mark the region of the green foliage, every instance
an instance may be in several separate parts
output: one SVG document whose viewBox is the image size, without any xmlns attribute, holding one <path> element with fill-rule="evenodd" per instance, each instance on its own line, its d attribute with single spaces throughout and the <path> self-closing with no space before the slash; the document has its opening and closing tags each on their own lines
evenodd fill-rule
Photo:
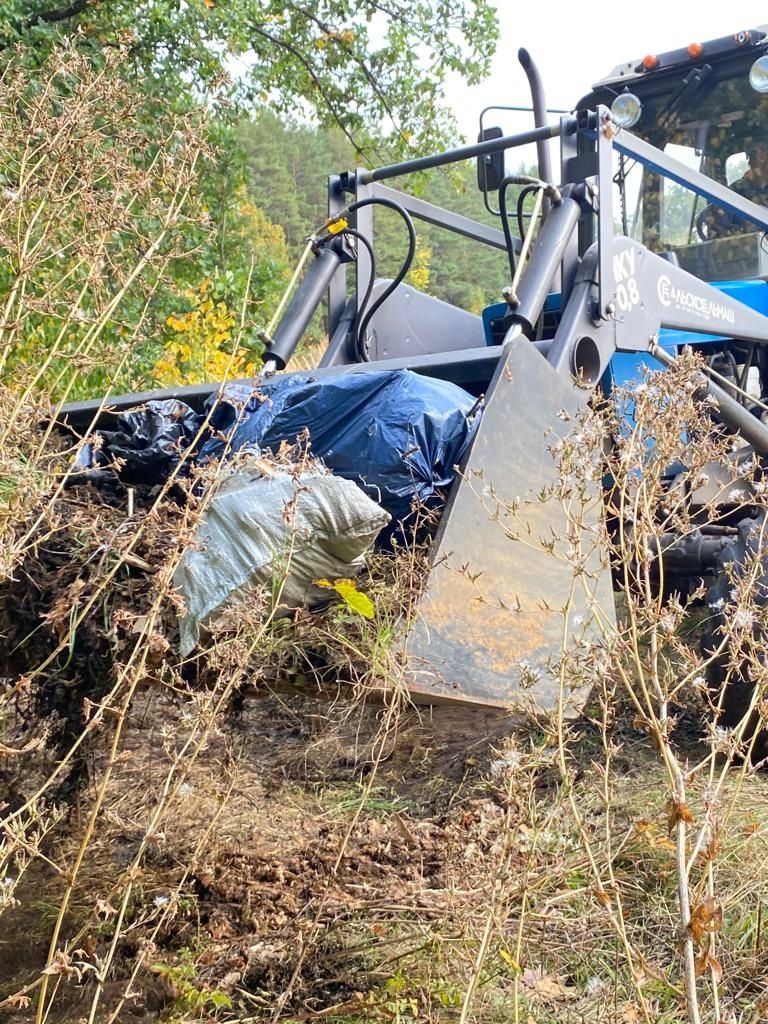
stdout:
<svg viewBox="0 0 768 1024">
<path fill-rule="evenodd" d="M 0 293 L 6 325 L 3 369 L 60 401 L 170 384 L 219 379 L 226 369 L 236 376 L 254 373 L 262 347 L 257 335 L 273 312 L 304 238 L 325 218 L 327 174 L 406 149 L 423 151 L 443 144 L 451 130 L 449 119 L 438 108 L 442 76 L 450 69 L 475 80 L 484 66 L 495 32 L 494 13 L 485 0 L 413 7 L 399 0 L 382 11 L 377 4 L 287 8 L 259 0 L 207 0 L 98 3 L 93 0 L 9 0 L 0 12 L 1 140 L 5 157 L 0 179 Z M 504 257 L 480 246 L 467 262 L 466 242 L 422 224 L 410 283 L 476 311 L 497 295 L 506 277 Z M 481 209 L 479 196 L 463 179 L 439 173 L 407 182 L 439 203 L 472 215 Z M 377 218 L 377 258 L 381 275 L 394 275 L 404 254 L 402 226 L 391 214 Z M 321 127 L 297 126 L 285 118 L 314 110 Z M 317 316 L 308 331 L 309 340 L 320 341 L 324 327 Z M 263 111 L 254 122 L 241 116 L 255 102 Z"/>
<path fill-rule="evenodd" d="M 196 968 L 188 950 L 182 949 L 180 953 L 181 962 L 173 965 L 158 963 L 152 966 L 153 971 L 166 979 L 175 991 L 174 1010 L 183 1012 L 205 1011 L 214 1013 L 220 1010 L 232 1008 L 232 1001 L 226 993 L 216 989 L 202 988 L 198 980 Z"/>
<path fill-rule="evenodd" d="M 364 1000 L 364 1005 L 375 1019 L 383 1018 L 401 1024 L 421 1022 L 425 1024 L 438 1019 L 441 1012 L 457 1012 L 463 1003 L 464 988 L 451 978 L 425 973 L 424 969 L 436 951 L 429 949 L 420 964 L 415 962 L 401 967 L 385 981 L 381 988 L 367 993 Z"/>
<path fill-rule="evenodd" d="M 74 399 L 168 383 L 220 378 L 234 344 L 243 348 L 231 367 L 248 373 L 261 347 L 256 330 L 267 321 L 284 286 L 289 264 L 282 233 L 250 200 L 244 183 L 245 165 L 231 149 L 232 136 L 223 125 L 210 132 L 203 112 L 159 115 L 149 124 L 143 97 L 124 82 L 122 58 L 113 54 L 100 70 L 72 48 L 54 52 L 43 68 L 31 69 L 23 62 L 5 64 L 0 95 L 0 142 L 5 156 L 0 178 L 0 301 L 2 305 L 0 372 L 28 382 L 31 394 L 46 392 L 55 400 Z M 187 324 L 204 303 L 217 311 L 192 333 L 195 351 L 173 351 L 180 334 L 171 324 Z"/>
<path fill-rule="evenodd" d="M 247 165 L 252 195 L 269 216 L 283 226 L 290 252 L 296 258 L 308 233 L 326 217 L 327 176 L 356 167 L 360 158 L 339 132 L 286 123 L 273 113 L 263 112 L 256 119 L 241 122 L 239 133 Z M 502 287 L 510 282 L 506 254 L 421 221 L 417 222 L 418 240 L 417 255 L 409 282 L 437 297 L 474 312 L 499 299 Z M 415 193 L 440 206 L 499 230 L 500 220 L 488 213 L 476 185 L 474 163 L 467 163 L 397 180 L 396 187 Z M 395 276 L 406 251 L 406 237 L 400 217 L 389 210 L 374 211 L 374 241 L 378 276 Z M 509 189 L 509 208 L 514 212 L 520 188 Z"/>
<path fill-rule="evenodd" d="M 128 73 L 162 107 L 196 104 L 203 98 L 222 114 L 259 105 L 302 116 L 311 108 L 322 124 L 338 126 L 353 144 L 372 151 L 379 146 L 382 122 L 387 123 L 387 142 L 395 149 L 432 146 L 451 132 L 452 120 L 441 106 L 442 82 L 447 72 L 457 72 L 474 84 L 486 74 L 497 33 L 495 8 L 486 0 L 466 0 L 412 3 L 398 0 L 383 5 L 374 0 L 356 3 L 321 0 L 311 5 L 280 0 L 146 0 L 138 5 L 132 0 L 32 0 L 5 0 L 0 18 L 0 48 L 22 47 L 32 63 L 49 50 L 62 33 L 77 39 L 78 46 L 98 63 L 107 48 L 124 48 L 129 58 Z"/>
<path fill-rule="evenodd" d="M 405 810 L 407 806 L 400 797 L 383 787 L 377 786 L 371 787 L 361 783 L 354 783 L 349 786 L 336 787 L 327 791 L 323 801 L 329 811 L 344 818 L 358 816 L 361 811 L 373 819 L 384 820 L 392 814 Z"/>
<path fill-rule="evenodd" d="M 460 1008 L 464 993 L 462 987 L 451 980 L 440 977 L 423 978 L 402 969 L 386 980 L 384 988 L 388 998 L 382 1004 L 393 1012 L 398 1008 L 400 1013 L 409 1012 L 414 1019 L 419 1019 L 420 1013 L 419 1002 L 412 993 L 417 992 L 428 995 L 429 1001 L 446 1010 Z"/>
<path fill-rule="evenodd" d="M 308 234 L 324 220 L 327 214 L 327 180 L 329 175 L 356 165 L 356 154 L 342 134 L 335 130 L 321 130 L 282 119 L 274 112 L 262 111 L 254 119 L 243 119 L 238 126 L 237 141 L 241 147 L 250 189 L 255 203 L 261 207 L 271 219 L 282 225 L 291 253 L 297 258 Z"/>
<path fill-rule="evenodd" d="M 4 155 L 0 207 L 0 293 L 3 305 L 3 366 L 17 377 L 33 376 L 34 383 L 58 396 L 78 395 L 103 386 L 130 360 L 132 335 L 138 327 L 151 337 L 152 327 L 146 303 L 157 296 L 165 270 L 181 249 L 194 245 L 204 230 L 193 202 L 187 202 L 190 177 L 205 153 L 197 118 L 158 118 L 151 138 L 142 132 L 135 95 L 116 74 L 116 58 L 97 71 L 79 53 L 58 51 L 39 72 L 18 64 L 5 66 L 0 97 L 0 142 Z"/>
</svg>

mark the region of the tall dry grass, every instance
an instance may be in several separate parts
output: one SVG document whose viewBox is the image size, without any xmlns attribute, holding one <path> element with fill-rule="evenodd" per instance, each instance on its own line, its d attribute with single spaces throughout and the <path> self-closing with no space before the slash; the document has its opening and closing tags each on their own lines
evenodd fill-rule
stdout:
<svg viewBox="0 0 768 1024">
<path fill-rule="evenodd" d="M 267 595 L 253 593 L 198 657 L 178 659 L 174 570 L 216 486 L 216 469 L 189 477 L 186 455 L 160 487 L 97 491 L 72 481 L 72 460 L 80 440 L 53 427 L 54 416 L 83 374 L 95 373 L 106 394 L 143 334 L 143 309 L 180 248 L 186 217 L 195 217 L 195 171 L 206 150 L 191 123 L 158 134 L 137 163 L 136 148 L 148 144 L 108 66 L 96 72 L 67 52 L 41 84 L 5 71 L 3 141 L 18 156 L 5 173 L 0 232 L 3 257 L 1 486 L 4 659 L 0 767 L 4 784 L 0 884 L 6 987 L 0 1009 L 25 1021 L 122 1021 L 137 1013 L 177 1020 L 306 1021 L 751 1021 L 765 1020 L 766 963 L 763 906 L 768 858 L 768 790 L 754 764 L 766 711 L 764 573 L 760 552 L 722 571 L 732 579 L 722 606 L 711 607 L 705 589 L 677 595 L 665 584 L 657 547 L 698 530 L 689 492 L 715 466 L 736 470 L 728 502 L 708 511 L 726 537 L 749 515 L 761 532 L 764 483 L 759 459 L 733 459 L 734 438 L 714 430 L 699 395 L 701 365 L 691 357 L 676 371 L 651 376 L 629 395 L 587 409 L 555 452 L 559 481 L 542 499 L 566 508 L 568 528 L 555 555 L 572 569 L 574 591 L 592 588 L 588 557 L 596 546 L 612 565 L 622 591 L 618 620 L 600 616 L 599 641 L 566 651 L 554 666 L 564 697 L 576 681 L 593 691 L 582 720 L 567 721 L 562 709 L 525 721 L 488 713 L 410 707 L 398 639 L 417 602 L 425 561 L 416 547 L 372 560 L 364 582 L 377 611 L 370 624 L 341 606 L 277 619 Z M 520 544 L 520 504 L 496 494 L 487 525 Z M 608 475 L 612 482 L 599 532 L 584 517 Z M 724 726 L 723 701 L 733 690 L 746 694 L 741 712 Z M 666 469 L 676 461 L 686 464 L 688 486 L 670 489 Z M 622 418 L 621 401 L 632 401 L 634 420 Z M 732 687 L 710 688 L 716 673 Z"/>
</svg>

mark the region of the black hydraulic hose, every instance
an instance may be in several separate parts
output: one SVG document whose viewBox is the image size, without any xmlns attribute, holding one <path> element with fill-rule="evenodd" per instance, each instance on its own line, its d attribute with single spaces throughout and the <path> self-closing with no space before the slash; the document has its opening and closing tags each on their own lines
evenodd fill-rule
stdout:
<svg viewBox="0 0 768 1024">
<path fill-rule="evenodd" d="M 507 176 L 502 179 L 499 188 L 499 210 L 501 217 L 510 270 L 510 280 L 514 280 L 516 268 L 512 234 L 509 221 L 506 198 L 507 188 L 516 181 L 512 178 Z"/>
<path fill-rule="evenodd" d="M 365 334 L 368 326 L 373 316 L 402 281 L 408 272 L 414 259 L 416 248 L 416 234 L 412 219 L 406 210 L 399 204 L 392 200 L 381 197 L 370 197 L 358 201 L 348 206 L 345 212 L 350 213 L 370 205 L 380 205 L 393 209 L 402 217 L 405 222 L 409 237 L 408 251 L 398 274 L 376 300 L 361 321 L 357 330 L 356 344 L 358 358 L 363 362 L 371 361 L 365 346 Z M 371 274 L 371 283 L 374 275 Z"/>
<path fill-rule="evenodd" d="M 344 234 L 353 237 L 366 248 L 370 262 L 370 275 L 365 293 L 357 311 L 352 328 L 353 341 L 355 352 L 359 354 L 360 344 L 359 325 L 367 307 L 373 289 L 376 271 L 376 265 L 374 252 L 370 242 L 362 233 L 352 228 L 346 228 Z"/>
<path fill-rule="evenodd" d="M 533 184 L 529 184 L 522 189 L 518 197 L 516 210 L 517 212 L 517 223 L 520 237 L 524 238 L 526 231 L 524 223 L 523 204 L 528 195 L 533 194 L 538 190 L 540 186 Z"/>
<path fill-rule="evenodd" d="M 749 372 L 752 366 L 755 350 L 754 342 L 747 345 L 747 351 L 741 374 L 739 378 L 738 385 L 741 391 L 747 391 Z M 740 396 L 743 404 L 747 404 L 747 400 L 744 396 Z"/>
</svg>

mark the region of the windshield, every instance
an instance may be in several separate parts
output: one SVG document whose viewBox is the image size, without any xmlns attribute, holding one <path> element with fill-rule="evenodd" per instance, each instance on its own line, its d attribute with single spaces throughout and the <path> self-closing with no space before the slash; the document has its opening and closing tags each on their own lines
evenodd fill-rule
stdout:
<svg viewBox="0 0 768 1024">
<path fill-rule="evenodd" d="M 643 104 L 642 118 L 631 131 L 691 169 L 700 171 L 759 204 L 768 206 L 768 96 L 756 94 L 748 83 L 748 69 L 731 78 L 718 80 L 717 74 L 699 75 L 699 69 L 684 80 L 672 81 L 664 95 L 644 97 L 640 89 L 636 90 Z M 757 228 L 714 208 L 697 194 L 624 158 L 617 158 L 616 179 L 619 190 L 620 231 L 638 239 L 654 251 L 668 251 L 742 233 L 755 233 Z"/>
</svg>

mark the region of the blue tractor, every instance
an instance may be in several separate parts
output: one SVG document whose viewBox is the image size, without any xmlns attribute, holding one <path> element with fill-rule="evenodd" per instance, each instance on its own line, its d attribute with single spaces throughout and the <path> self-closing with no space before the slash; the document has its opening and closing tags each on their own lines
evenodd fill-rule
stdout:
<svg viewBox="0 0 768 1024">
<path fill-rule="evenodd" d="M 639 380 L 645 367 L 673 367 L 687 345 L 702 353 L 708 371 L 701 388 L 713 416 L 760 460 L 768 455 L 768 432 L 760 407 L 768 392 L 768 26 L 638 59 L 618 67 L 569 113 L 549 122 L 539 75 L 525 50 L 520 55 L 532 88 L 534 128 L 513 136 L 484 126 L 476 144 L 371 170 L 359 167 L 330 177 L 328 218 L 312 240 L 314 258 L 265 347 L 263 377 L 244 386 L 267 397 L 294 375 L 283 372 L 321 301 L 328 300 L 328 347 L 311 375 L 313 385 L 379 372 L 406 372 L 450 383 L 483 400 L 483 410 L 432 542 L 431 570 L 404 643 L 408 686 L 421 701 L 453 700 L 503 706 L 530 699 L 546 707 L 564 699 L 553 666 L 563 649 L 595 641 L 614 620 L 614 580 L 598 550 L 581 567 L 583 585 L 574 589 L 572 566 L 545 545 L 510 541 L 510 529 L 498 528 L 499 508 L 513 509 L 519 537 L 565 537 L 569 526 L 564 508 L 525 497 L 545 493 L 558 472 L 549 451 L 587 407 L 593 393 Z M 414 218 L 505 253 L 510 276 L 497 284 L 500 301 L 477 316 L 419 291 L 405 280 L 415 249 Z M 659 554 L 667 560 L 665 580 L 681 590 L 705 576 L 715 588 L 726 564 L 749 546 L 742 523 L 702 522 L 694 538 L 668 538 Z M 411 173 L 476 158 L 479 184 L 500 227 L 474 221 L 387 185 Z M 384 206 L 402 219 L 407 256 L 393 280 L 377 277 L 373 211 Z M 217 388 L 194 387 L 111 400 L 111 416 L 140 401 L 173 397 L 199 407 Z M 539 151 L 536 177 L 507 173 L 505 154 L 533 142 Z M 96 404 L 82 403 L 65 411 L 75 427 L 93 414 Z M 589 533 L 604 515 L 599 499 L 587 511 L 581 527 Z M 582 697 L 577 687 L 567 696 L 576 706 Z M 524 205 L 526 193 L 533 197 L 533 216 Z M 557 143 L 559 162 L 553 167 L 550 156 Z"/>
</svg>

